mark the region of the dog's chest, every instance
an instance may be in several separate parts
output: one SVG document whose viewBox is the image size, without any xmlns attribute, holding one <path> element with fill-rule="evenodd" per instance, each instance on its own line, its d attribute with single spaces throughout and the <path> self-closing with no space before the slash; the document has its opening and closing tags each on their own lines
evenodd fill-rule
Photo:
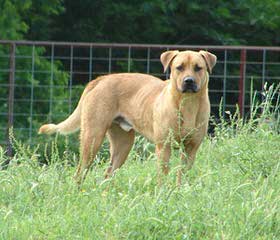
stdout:
<svg viewBox="0 0 280 240">
<path fill-rule="evenodd" d="M 190 116 L 186 117 L 181 115 L 177 122 L 176 127 L 175 133 L 177 133 L 176 135 L 178 139 L 182 139 L 192 137 L 198 130 L 197 126 L 196 125 L 196 121 L 195 116 Z"/>
<path fill-rule="evenodd" d="M 174 112 L 173 114 L 169 113 L 168 117 L 162 118 L 159 131 L 160 131 L 161 138 L 165 138 L 166 140 L 166 136 L 170 136 L 173 135 L 173 136 L 176 141 L 180 141 L 183 139 L 187 138 L 191 138 L 196 135 L 205 132 L 205 128 L 207 128 L 209 118 L 208 118 L 206 114 L 202 114 L 190 112 L 181 112 L 177 111 L 176 113 Z"/>
</svg>

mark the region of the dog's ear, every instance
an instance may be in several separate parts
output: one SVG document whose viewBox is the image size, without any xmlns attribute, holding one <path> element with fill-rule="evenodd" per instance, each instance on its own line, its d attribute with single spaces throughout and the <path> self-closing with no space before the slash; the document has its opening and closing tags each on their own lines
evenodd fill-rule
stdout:
<svg viewBox="0 0 280 240">
<path fill-rule="evenodd" d="M 212 70 L 216 63 L 217 59 L 217 57 L 213 54 L 209 52 L 205 51 L 202 51 L 202 50 L 198 52 L 201 54 L 205 61 L 207 66 L 207 70 L 209 73 L 210 75 L 212 72 Z"/>
<path fill-rule="evenodd" d="M 174 50 L 170 51 L 167 51 L 161 54 L 160 59 L 162 64 L 164 68 L 164 72 L 166 72 L 166 71 L 170 65 L 172 61 L 176 56 L 179 52 L 178 50 Z"/>
</svg>

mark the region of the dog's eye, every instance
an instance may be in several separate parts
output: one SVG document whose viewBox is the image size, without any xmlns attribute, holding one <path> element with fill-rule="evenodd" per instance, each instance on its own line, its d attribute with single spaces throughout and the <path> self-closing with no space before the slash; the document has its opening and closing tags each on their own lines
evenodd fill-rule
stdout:
<svg viewBox="0 0 280 240">
<path fill-rule="evenodd" d="M 197 65 L 195 65 L 194 70 L 197 72 L 201 70 L 203 68 Z"/>
<path fill-rule="evenodd" d="M 179 71 L 182 71 L 183 69 L 183 65 L 180 65 L 175 68 Z"/>
</svg>

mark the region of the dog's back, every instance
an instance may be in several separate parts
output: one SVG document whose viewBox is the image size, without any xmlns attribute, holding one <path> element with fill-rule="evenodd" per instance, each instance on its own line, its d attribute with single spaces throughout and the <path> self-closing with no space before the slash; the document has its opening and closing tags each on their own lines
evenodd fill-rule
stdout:
<svg viewBox="0 0 280 240">
<path fill-rule="evenodd" d="M 88 83 L 82 95 L 76 108 L 72 114 L 65 120 L 58 124 L 46 124 L 41 126 L 38 132 L 40 134 L 48 134 L 59 133 L 65 135 L 70 134 L 78 130 L 79 130 L 81 122 L 81 114 L 82 104 L 85 97 L 90 93 L 98 86 L 99 91 L 106 95 L 113 95 L 117 94 L 121 96 L 122 101 L 117 104 L 122 105 L 131 103 L 131 106 L 127 106 L 124 108 L 136 108 L 140 105 L 145 104 L 145 102 L 151 98 L 155 97 L 162 89 L 166 85 L 161 79 L 154 77 L 150 75 L 137 73 L 121 73 L 117 74 L 112 74 L 99 77 L 92 81 Z"/>
</svg>

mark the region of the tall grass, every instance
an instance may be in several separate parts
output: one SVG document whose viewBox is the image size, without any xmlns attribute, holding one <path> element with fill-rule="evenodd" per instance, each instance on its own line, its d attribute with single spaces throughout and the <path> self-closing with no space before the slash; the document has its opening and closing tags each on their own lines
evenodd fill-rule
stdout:
<svg viewBox="0 0 280 240">
<path fill-rule="evenodd" d="M 126 163 L 110 180 L 103 180 L 103 173 L 108 163 L 103 161 L 109 154 L 104 150 L 98 157 L 99 161 L 89 174 L 81 190 L 78 190 L 72 178 L 74 171 L 75 154 L 66 151 L 61 155 L 54 140 L 51 157 L 47 159 L 48 164 L 43 164 L 38 160 L 44 153 L 27 147 L 15 141 L 16 155 L 6 170 L 0 171 L 0 239 L 255 239 L 280 239 L 280 176 L 279 89 L 270 87 L 265 94 L 263 102 L 258 103 L 252 93 L 252 113 L 245 122 L 239 117 L 239 113 L 227 112 L 230 122 L 223 119 L 215 125 L 215 135 L 205 139 L 199 151 L 194 167 L 188 173 L 181 188 L 177 188 L 175 182 L 177 166 L 179 162 L 179 152 L 173 151 L 171 161 L 171 171 L 162 187 L 157 185 L 155 157 L 152 145 L 139 137 Z M 0 148 L 0 160 L 5 161 L 4 150 Z M 67 141 L 64 148 L 67 149 Z"/>
</svg>

